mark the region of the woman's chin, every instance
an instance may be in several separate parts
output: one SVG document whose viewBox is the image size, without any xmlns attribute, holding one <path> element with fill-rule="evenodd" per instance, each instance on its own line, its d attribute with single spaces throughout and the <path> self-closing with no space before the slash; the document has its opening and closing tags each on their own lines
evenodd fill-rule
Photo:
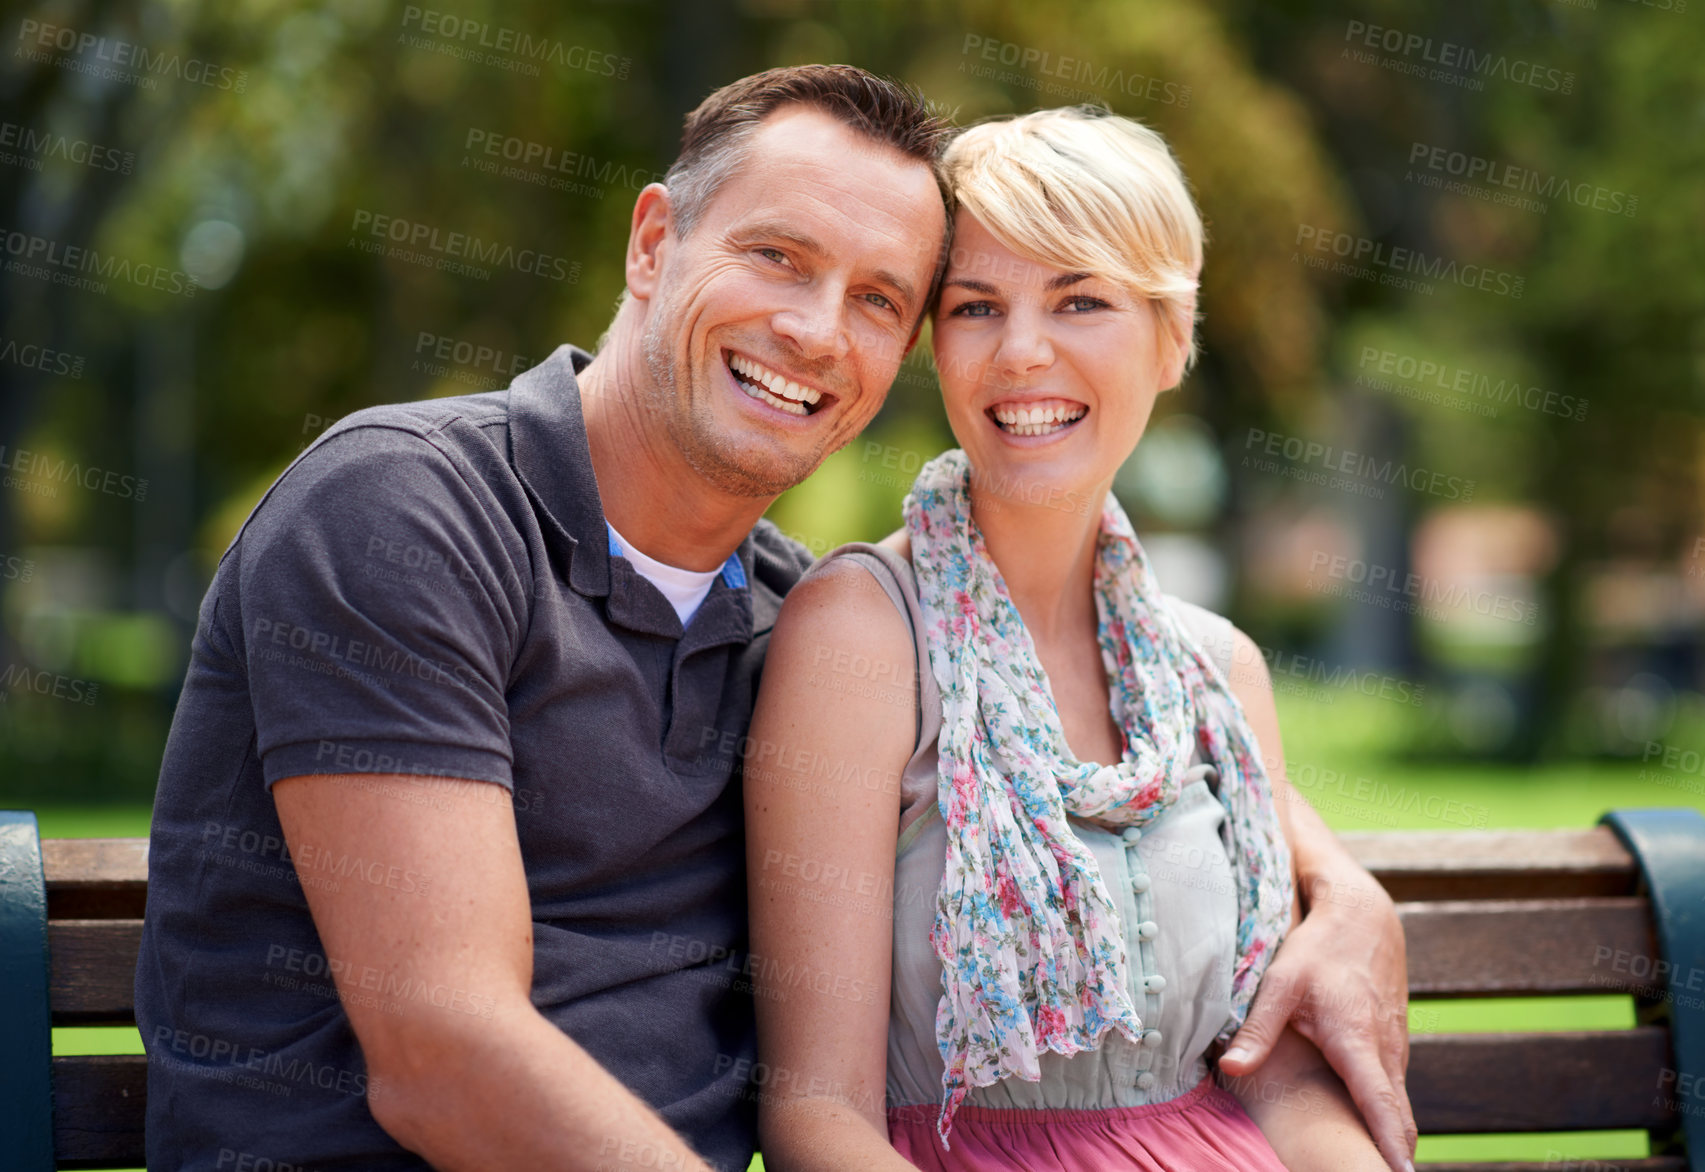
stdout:
<svg viewBox="0 0 1705 1172">
<path fill-rule="evenodd" d="M 1084 477 L 1081 470 L 1054 466 L 1052 461 L 1002 459 L 998 457 L 979 459 L 973 454 L 970 459 L 970 477 L 972 494 L 980 510 L 1003 507 L 1046 508 L 1084 517 L 1098 515 L 1104 491 L 1096 486 L 1106 482 Z"/>
</svg>

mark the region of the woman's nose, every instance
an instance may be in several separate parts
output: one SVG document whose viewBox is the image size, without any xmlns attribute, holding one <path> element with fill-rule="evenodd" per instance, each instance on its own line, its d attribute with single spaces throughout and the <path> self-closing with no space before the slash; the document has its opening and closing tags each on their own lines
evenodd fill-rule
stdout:
<svg viewBox="0 0 1705 1172">
<path fill-rule="evenodd" d="M 1052 343 L 1045 325 L 1034 320 L 1030 314 L 1014 313 L 1009 315 L 1002 329 L 993 365 L 998 369 L 1020 376 L 1046 369 L 1054 360 Z"/>
</svg>

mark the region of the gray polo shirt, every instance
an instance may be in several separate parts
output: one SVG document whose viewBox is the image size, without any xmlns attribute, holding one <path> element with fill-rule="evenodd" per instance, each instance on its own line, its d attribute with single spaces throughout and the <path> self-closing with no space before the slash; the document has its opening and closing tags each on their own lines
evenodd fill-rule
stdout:
<svg viewBox="0 0 1705 1172">
<path fill-rule="evenodd" d="M 574 378 L 590 356 L 566 345 L 503 391 L 366 409 L 333 426 L 274 483 L 225 554 L 201 608 L 192 657 L 164 757 L 152 825 L 148 905 L 136 985 L 137 1016 L 149 1057 L 147 1149 L 151 1168 L 419 1169 L 427 1165 L 391 1140 L 368 1111 L 366 1068 L 333 981 L 387 1013 L 413 1001 L 476 1020 L 493 1012 L 489 991 L 431 987 L 324 955 L 301 885 L 375 884 L 402 899 L 445 894 L 421 860 L 285 849 L 269 786 L 296 774 L 422 774 L 409 802 L 439 805 L 459 777 L 494 782 L 510 791 L 535 923 L 534 1005 L 720 1168 L 745 1170 L 754 1148 L 753 1033 L 738 749 L 751 713 L 761 659 L 783 595 L 810 562 L 804 550 L 762 521 L 742 543 L 685 630 L 667 599 L 610 548 Z M 610 1151 L 610 1163 L 642 1161 L 645 1153 Z"/>
</svg>

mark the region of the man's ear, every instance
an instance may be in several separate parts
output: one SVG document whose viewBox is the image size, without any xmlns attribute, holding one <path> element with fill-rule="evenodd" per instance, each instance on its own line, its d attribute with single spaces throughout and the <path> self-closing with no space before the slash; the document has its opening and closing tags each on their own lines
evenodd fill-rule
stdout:
<svg viewBox="0 0 1705 1172">
<path fill-rule="evenodd" d="M 634 206 L 625 261 L 627 287 L 631 295 L 642 300 L 649 300 L 657 287 L 669 242 L 674 239 L 672 211 L 667 190 L 661 183 L 651 183 L 641 190 Z"/>
</svg>

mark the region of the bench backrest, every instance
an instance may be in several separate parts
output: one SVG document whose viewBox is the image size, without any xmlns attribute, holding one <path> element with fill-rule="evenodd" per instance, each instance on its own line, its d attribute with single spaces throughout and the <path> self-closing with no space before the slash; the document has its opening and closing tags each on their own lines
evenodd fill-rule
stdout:
<svg viewBox="0 0 1705 1172">
<path fill-rule="evenodd" d="M 1478 831 L 1348 833 L 1342 840 L 1397 900 L 1406 931 L 1411 995 L 1416 999 L 1632 992 L 1642 1007 L 1640 1024 L 1630 1030 L 1413 1035 L 1408 1088 L 1422 1134 L 1646 1129 L 1661 1156 L 1615 1164 L 1648 1172 L 1684 1172 L 1674 1091 L 1663 1093 L 1664 1074 L 1676 1075 L 1669 1026 L 1658 1012 L 1664 982 L 1649 975 L 1660 952 L 1651 906 L 1634 859 L 1610 829 L 1602 826 L 1582 831 Z M 146 891 L 146 839 L 85 839 L 42 842 L 47 894 L 51 1014 L 55 1026 L 134 1023 L 132 988 Z M 142 1164 L 146 1060 L 139 1056 L 54 1058 L 53 1140 L 60 1168 Z M 1432 1168 L 1491 1169 L 1492 1165 L 1452 1164 Z"/>
</svg>

